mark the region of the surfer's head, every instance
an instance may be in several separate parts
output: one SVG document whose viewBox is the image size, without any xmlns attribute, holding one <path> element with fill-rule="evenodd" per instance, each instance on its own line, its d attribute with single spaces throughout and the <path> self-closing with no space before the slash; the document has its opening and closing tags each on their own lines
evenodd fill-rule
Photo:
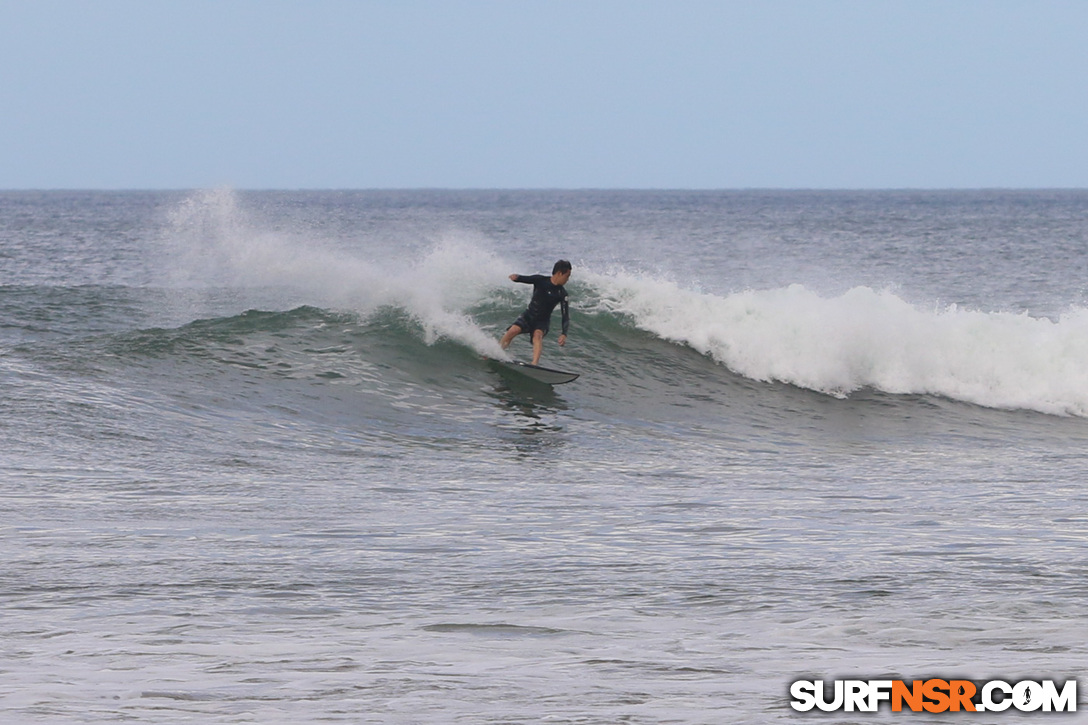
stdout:
<svg viewBox="0 0 1088 725">
<path fill-rule="evenodd" d="M 558 260 L 553 267 L 552 276 L 552 284 L 563 285 L 569 280 L 572 270 L 572 266 L 570 262 L 566 260 Z"/>
</svg>

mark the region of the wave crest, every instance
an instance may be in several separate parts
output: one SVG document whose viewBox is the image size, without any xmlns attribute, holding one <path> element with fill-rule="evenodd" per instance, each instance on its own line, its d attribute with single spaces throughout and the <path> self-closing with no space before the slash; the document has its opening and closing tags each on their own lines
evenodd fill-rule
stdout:
<svg viewBox="0 0 1088 725">
<path fill-rule="evenodd" d="M 761 381 L 779 381 L 841 397 L 866 387 L 894 394 L 932 394 L 995 408 L 1020 408 L 1055 414 L 1088 415 L 1088 309 L 1073 308 L 1056 321 L 1023 314 L 962 309 L 955 305 L 923 310 L 887 290 L 856 287 L 837 297 L 822 297 L 801 285 L 762 291 L 746 291 L 722 296 L 680 287 L 675 282 L 636 275 L 593 276 L 600 309 L 626 316 L 633 325 L 669 341 L 685 344 L 744 376 Z"/>
</svg>

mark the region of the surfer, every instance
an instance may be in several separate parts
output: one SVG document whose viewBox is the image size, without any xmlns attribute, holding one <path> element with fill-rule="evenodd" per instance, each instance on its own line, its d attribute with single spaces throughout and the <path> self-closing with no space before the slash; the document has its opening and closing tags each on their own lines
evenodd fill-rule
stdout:
<svg viewBox="0 0 1088 725">
<path fill-rule="evenodd" d="M 520 283 L 532 284 L 534 288 L 531 300 L 527 308 L 508 329 L 500 341 L 501 348 L 506 350 L 514 338 L 523 333 L 530 332 L 533 349 L 532 365 L 538 365 L 543 349 L 543 339 L 549 330 L 551 315 L 556 305 L 560 305 L 562 316 L 562 332 L 558 339 L 558 344 L 564 347 L 569 327 L 568 297 L 564 286 L 571 276 L 572 267 L 570 261 L 560 260 L 555 263 L 551 276 L 510 274 L 509 280 Z"/>
</svg>

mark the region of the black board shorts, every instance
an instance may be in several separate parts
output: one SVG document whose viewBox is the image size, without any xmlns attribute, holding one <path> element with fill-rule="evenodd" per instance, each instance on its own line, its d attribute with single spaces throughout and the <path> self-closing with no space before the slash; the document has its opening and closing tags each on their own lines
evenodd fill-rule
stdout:
<svg viewBox="0 0 1088 725">
<path fill-rule="evenodd" d="M 527 332 L 531 335 L 536 330 L 543 330 L 543 335 L 547 335 L 550 327 L 550 316 L 540 320 L 533 320 L 527 319 L 523 313 L 512 324 L 518 326 L 523 332 Z"/>
</svg>

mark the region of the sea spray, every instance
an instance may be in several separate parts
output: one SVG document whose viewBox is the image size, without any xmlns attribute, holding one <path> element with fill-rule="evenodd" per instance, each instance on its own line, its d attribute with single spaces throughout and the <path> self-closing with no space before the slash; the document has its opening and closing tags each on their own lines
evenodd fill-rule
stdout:
<svg viewBox="0 0 1088 725">
<path fill-rule="evenodd" d="M 503 287 L 509 265 L 478 246 L 452 235 L 435 243 L 420 259 L 372 259 L 338 248 L 330 241 L 313 236 L 266 229 L 238 204 L 238 194 L 228 188 L 198 192 L 182 201 L 170 214 L 167 236 L 169 252 L 169 284 L 176 288 L 205 289 L 230 288 L 236 297 L 239 290 L 277 290 L 290 295 L 283 306 L 309 304 L 351 311 L 366 317 L 387 306 L 402 309 L 418 323 L 428 344 L 446 338 L 464 343 L 479 353 L 506 359 L 492 332 L 482 329 L 466 311 Z"/>
<path fill-rule="evenodd" d="M 933 394 L 990 407 L 1030 409 L 1053 414 L 1088 415 L 1088 309 L 1074 307 L 1055 321 L 1023 313 L 985 312 L 951 305 L 926 309 L 907 302 L 889 290 L 856 287 L 837 297 L 822 297 L 801 285 L 720 295 L 685 288 L 672 281 L 630 273 L 606 275 L 588 273 L 583 275 L 597 291 L 596 309 L 623 316 L 635 326 L 670 341 L 685 344 L 742 375 L 759 381 L 779 381 L 840 397 L 865 387 L 895 394 Z"/>
</svg>

